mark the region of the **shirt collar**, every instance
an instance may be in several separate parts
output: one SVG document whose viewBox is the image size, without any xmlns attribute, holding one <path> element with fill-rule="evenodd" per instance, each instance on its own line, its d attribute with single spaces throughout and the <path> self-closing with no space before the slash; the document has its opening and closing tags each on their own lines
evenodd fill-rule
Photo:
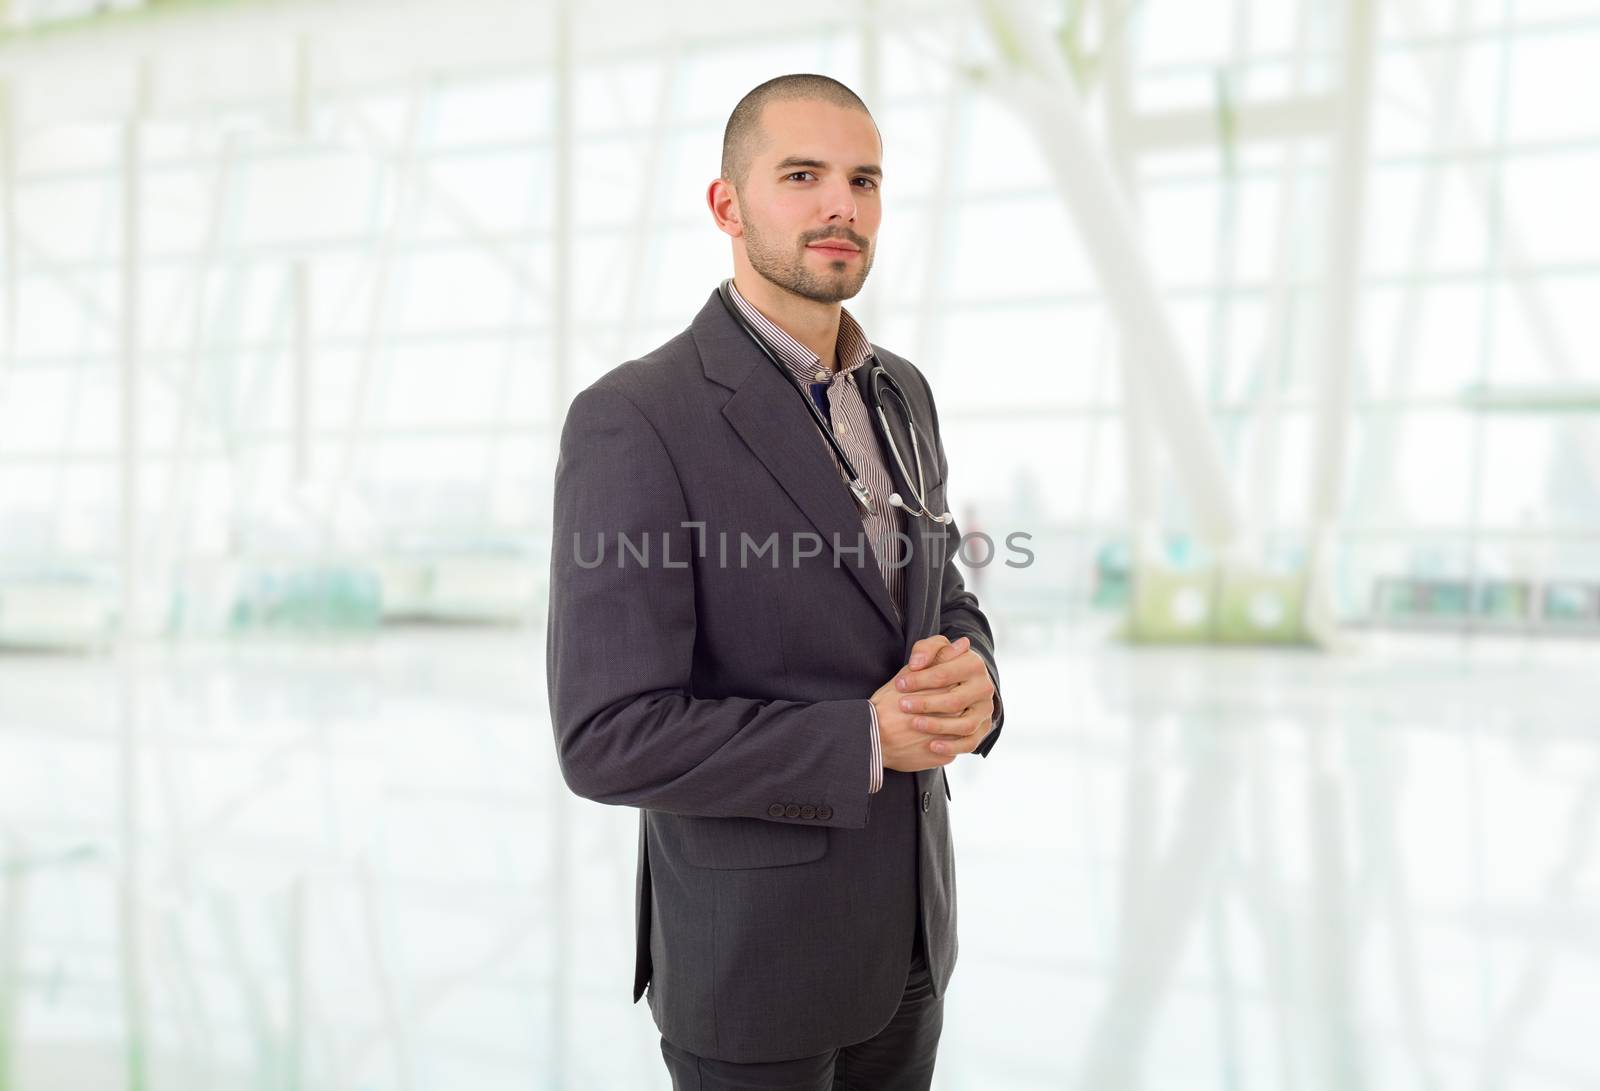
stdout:
<svg viewBox="0 0 1600 1091">
<path fill-rule="evenodd" d="M 839 368 L 830 375 L 821 365 L 819 356 L 758 310 L 741 295 L 731 280 L 730 287 L 734 301 L 748 321 L 761 333 L 780 360 L 799 381 L 807 384 L 851 373 L 871 356 L 871 346 L 861 326 L 845 308 L 841 308 L 836 354 L 840 362 Z M 818 380 L 818 373 L 823 373 L 825 378 Z"/>
</svg>

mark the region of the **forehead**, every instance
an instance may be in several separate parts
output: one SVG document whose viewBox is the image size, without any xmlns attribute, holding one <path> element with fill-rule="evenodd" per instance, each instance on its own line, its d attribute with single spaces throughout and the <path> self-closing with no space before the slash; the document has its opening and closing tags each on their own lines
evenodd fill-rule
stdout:
<svg viewBox="0 0 1600 1091">
<path fill-rule="evenodd" d="M 787 156 L 805 156 L 831 161 L 849 161 L 850 165 L 877 164 L 882 153 L 875 123 L 866 112 L 816 100 L 781 100 L 767 103 L 761 115 L 761 145 L 757 155 L 758 162 L 774 162 Z"/>
</svg>

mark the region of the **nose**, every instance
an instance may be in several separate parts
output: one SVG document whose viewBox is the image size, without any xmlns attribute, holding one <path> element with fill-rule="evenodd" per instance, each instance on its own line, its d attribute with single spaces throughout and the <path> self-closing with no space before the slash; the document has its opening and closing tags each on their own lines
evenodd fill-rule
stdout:
<svg viewBox="0 0 1600 1091">
<path fill-rule="evenodd" d="M 831 222 L 841 221 L 854 222 L 857 212 L 855 193 L 848 177 L 827 187 L 824 210 L 825 217 Z"/>
</svg>

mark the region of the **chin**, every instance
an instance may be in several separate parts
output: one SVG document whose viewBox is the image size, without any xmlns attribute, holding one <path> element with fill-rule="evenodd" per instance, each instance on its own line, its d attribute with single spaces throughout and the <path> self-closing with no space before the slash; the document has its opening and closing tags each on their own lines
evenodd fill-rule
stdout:
<svg viewBox="0 0 1600 1091">
<path fill-rule="evenodd" d="M 854 279 L 846 275 L 831 276 L 809 277 L 800 293 L 818 302 L 835 303 L 855 297 L 863 289 L 865 277 Z"/>
</svg>

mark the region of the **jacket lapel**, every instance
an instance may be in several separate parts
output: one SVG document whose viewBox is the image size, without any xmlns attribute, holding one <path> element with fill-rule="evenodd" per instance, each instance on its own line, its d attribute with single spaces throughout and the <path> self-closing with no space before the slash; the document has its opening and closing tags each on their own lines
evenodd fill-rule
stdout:
<svg viewBox="0 0 1600 1091">
<path fill-rule="evenodd" d="M 768 359 L 727 312 L 715 289 L 691 327 L 707 378 L 734 391 L 721 411 L 732 427 L 814 526 L 822 538 L 824 555 L 829 557 L 835 539 L 850 546 L 864 530 L 859 511 L 827 446 L 816 435 L 816 426 L 800 399 L 804 396 Z M 873 603 L 893 632 L 902 633 L 901 625 L 869 544 L 858 554 L 842 553 L 840 567 L 847 571 Z M 913 568 L 921 560 L 914 555 Z"/>
</svg>

